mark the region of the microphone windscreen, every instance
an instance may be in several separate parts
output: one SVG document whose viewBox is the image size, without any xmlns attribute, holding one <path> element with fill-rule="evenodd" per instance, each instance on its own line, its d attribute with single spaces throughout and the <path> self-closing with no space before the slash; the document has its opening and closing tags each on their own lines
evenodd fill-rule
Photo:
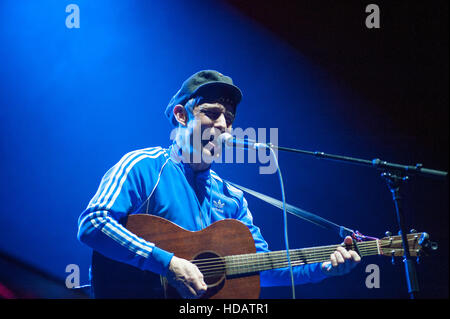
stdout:
<svg viewBox="0 0 450 319">
<path fill-rule="evenodd" d="M 220 135 L 219 134 L 218 141 L 220 145 L 227 144 L 225 145 L 230 145 L 230 141 L 231 143 L 233 139 L 233 136 L 230 134 L 225 132 Z"/>
</svg>

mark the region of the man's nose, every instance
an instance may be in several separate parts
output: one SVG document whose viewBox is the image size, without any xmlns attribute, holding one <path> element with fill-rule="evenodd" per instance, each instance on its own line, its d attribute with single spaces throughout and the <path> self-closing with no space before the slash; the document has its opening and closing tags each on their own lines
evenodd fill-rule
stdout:
<svg viewBox="0 0 450 319">
<path fill-rule="evenodd" d="M 215 120 L 214 125 L 214 127 L 218 129 L 222 132 L 226 131 L 227 125 L 226 119 L 224 114 L 223 113 Z"/>
</svg>

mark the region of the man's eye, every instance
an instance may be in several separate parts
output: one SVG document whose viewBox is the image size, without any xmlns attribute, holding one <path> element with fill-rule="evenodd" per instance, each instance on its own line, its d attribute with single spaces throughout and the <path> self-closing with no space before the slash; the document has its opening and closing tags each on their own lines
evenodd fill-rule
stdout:
<svg viewBox="0 0 450 319">
<path fill-rule="evenodd" d="M 208 110 L 204 110 L 203 113 L 210 118 L 214 120 L 215 120 L 219 117 L 221 113 L 219 112 Z"/>
<path fill-rule="evenodd" d="M 226 121 L 228 126 L 232 124 L 234 120 L 234 116 L 230 113 L 229 112 L 223 113 L 222 111 L 210 110 L 202 110 L 202 113 L 212 120 L 215 121 L 223 114 L 224 114 L 225 118 Z"/>
</svg>

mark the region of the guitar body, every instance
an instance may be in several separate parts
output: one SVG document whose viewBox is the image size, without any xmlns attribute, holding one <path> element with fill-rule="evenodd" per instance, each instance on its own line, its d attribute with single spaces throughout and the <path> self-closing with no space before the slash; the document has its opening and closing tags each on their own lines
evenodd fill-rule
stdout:
<svg viewBox="0 0 450 319">
<path fill-rule="evenodd" d="M 237 220 L 229 219 L 219 221 L 200 231 L 188 231 L 165 219 L 156 216 L 141 214 L 128 216 L 126 228 L 133 233 L 146 240 L 153 243 L 160 248 L 173 253 L 178 257 L 191 261 L 197 259 L 223 257 L 233 255 L 247 254 L 256 252 L 253 238 L 247 226 Z M 94 250 L 92 261 L 92 285 L 95 298 L 180 298 L 175 289 L 168 285 L 165 278 L 148 271 L 143 271 L 135 267 L 109 259 Z M 205 278 L 208 288 L 203 298 L 214 299 L 259 299 L 260 287 L 259 273 L 247 274 L 243 276 L 227 276 L 224 271 L 220 271 L 214 276 Z"/>
</svg>

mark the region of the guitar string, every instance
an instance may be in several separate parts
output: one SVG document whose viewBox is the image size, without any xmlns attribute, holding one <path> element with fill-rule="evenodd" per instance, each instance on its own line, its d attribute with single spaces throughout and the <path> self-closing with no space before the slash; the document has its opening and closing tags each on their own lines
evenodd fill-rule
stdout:
<svg viewBox="0 0 450 319">
<path fill-rule="evenodd" d="M 285 257 L 281 258 L 263 258 L 265 259 L 260 258 L 251 260 L 247 260 L 233 261 L 228 258 L 218 263 L 207 265 L 201 265 L 198 269 L 207 270 L 217 268 L 223 268 L 225 264 L 229 264 L 225 266 L 230 269 L 233 268 L 251 267 L 255 267 L 272 264 L 275 264 L 286 261 Z M 315 262 L 319 260 L 324 261 L 328 261 L 329 254 L 320 254 L 322 255 L 317 255 L 307 258 L 303 256 L 297 256 L 293 255 L 296 260 L 306 261 L 304 260 L 307 259 L 307 263 L 311 263 Z M 374 254 L 378 252 L 377 249 L 368 249 L 362 251 L 363 256 L 367 256 L 369 254 Z"/>
<path fill-rule="evenodd" d="M 244 258 L 239 258 L 238 260 L 234 260 L 228 257 L 218 261 L 199 264 L 196 264 L 202 272 L 210 270 L 210 269 L 227 267 L 229 269 L 235 268 L 252 267 L 256 268 L 259 267 L 263 267 L 267 265 L 275 264 L 286 261 L 286 256 L 256 256 L 258 257 Z M 312 255 L 313 256 L 305 256 L 302 254 L 292 254 L 293 259 L 300 260 L 306 260 L 310 263 L 321 261 L 325 261 L 329 260 L 330 253 L 324 253 Z M 369 249 L 363 249 L 359 251 L 363 256 L 369 254 L 378 254 L 378 249 L 374 247 L 375 248 Z"/>
<path fill-rule="evenodd" d="M 227 269 L 231 270 L 236 269 L 247 267 L 259 268 L 272 265 L 282 265 L 287 262 L 285 257 L 281 258 L 267 258 L 266 256 L 265 260 L 261 261 L 262 258 L 250 260 L 231 261 L 229 260 L 230 258 L 223 258 L 218 265 L 217 263 L 210 265 L 200 265 L 199 269 L 204 273 L 220 269 L 220 270 Z M 321 261 L 326 261 L 329 256 L 326 252 L 322 254 L 316 254 L 311 258 L 307 258 L 309 263 Z M 361 254 L 365 255 L 370 254 L 378 254 L 378 248 L 374 247 L 367 249 L 360 249 Z M 295 259 L 299 259 L 298 261 L 304 264 L 305 256 L 297 256 L 293 255 Z M 228 265 L 226 265 L 227 261 L 226 259 L 228 259 Z"/>
<path fill-rule="evenodd" d="M 246 262 L 246 260 L 253 259 L 251 260 L 258 259 L 269 258 L 276 261 L 280 257 L 284 260 L 286 253 L 283 251 L 276 251 L 278 252 L 258 253 L 246 254 L 223 257 L 219 257 L 195 260 L 190 261 L 194 263 L 198 266 L 201 266 L 214 263 L 217 261 L 224 261 L 224 257 L 230 259 L 234 257 L 239 259 L 238 261 L 234 261 L 235 263 Z M 336 248 L 335 244 L 330 246 L 323 246 L 328 249 L 317 247 L 318 248 L 290 250 L 292 254 L 293 253 L 299 255 L 305 255 L 302 257 L 309 258 L 314 257 L 321 253 L 325 256 L 330 255 Z M 371 242 L 359 243 L 358 248 L 359 252 L 363 252 L 367 249 L 373 249 L 378 251 L 378 246 L 376 241 Z M 401 240 L 391 242 L 387 244 L 381 244 L 379 248 L 385 248 L 390 246 L 394 243 L 401 243 Z M 316 251 L 320 248 L 320 252 Z M 365 243 L 365 246 L 361 245 Z M 309 255 L 310 257 L 304 256 Z"/>
<path fill-rule="evenodd" d="M 275 259 L 279 257 L 283 257 L 286 255 L 285 251 L 274 251 L 276 252 L 258 253 L 245 254 L 239 255 L 235 255 L 223 257 L 219 257 L 209 258 L 197 260 L 190 261 L 194 263 L 198 266 L 201 265 L 205 265 L 209 263 L 213 263 L 217 261 L 223 261 L 224 258 L 233 258 L 233 257 L 241 259 L 258 258 L 268 258 Z M 299 255 L 299 254 L 306 255 L 311 255 L 315 256 L 321 253 L 328 256 L 336 250 L 336 245 L 329 245 L 331 246 L 326 246 L 314 248 L 298 249 L 291 250 L 291 253 Z M 361 251 L 368 248 L 377 248 L 376 242 L 371 245 L 364 245 L 366 246 L 359 245 L 357 249 Z"/>
<path fill-rule="evenodd" d="M 315 253 L 318 251 L 329 250 L 331 251 L 336 249 L 339 245 L 331 245 L 329 246 L 325 246 L 312 248 L 294 249 L 290 251 L 296 253 L 298 252 L 306 253 Z M 277 255 L 278 254 L 284 255 L 286 254 L 284 250 L 280 251 L 275 251 L 259 253 L 253 253 L 237 255 L 231 255 L 234 256 L 250 256 L 262 254 L 261 255 L 269 254 L 273 256 Z M 201 259 L 204 260 L 208 260 L 221 259 L 224 257 L 213 257 L 215 258 L 211 258 Z M 360 244 L 359 249 L 366 247 L 361 245 Z"/>
<path fill-rule="evenodd" d="M 287 266 L 287 260 L 282 260 L 284 261 L 279 261 L 275 263 L 261 263 L 255 266 L 251 267 L 244 267 L 246 268 L 231 266 L 233 267 L 227 267 L 229 266 L 222 265 L 215 267 L 210 267 L 207 269 L 201 269 L 202 273 L 205 277 L 209 277 L 225 273 L 229 275 L 244 273 L 248 273 L 257 272 L 270 269 L 277 268 L 282 268 Z M 293 259 L 293 264 L 297 265 L 301 265 L 308 264 L 301 260 L 297 260 Z M 320 258 L 309 261 L 309 263 L 326 261 L 324 259 Z"/>
<path fill-rule="evenodd" d="M 222 265 L 217 267 L 211 267 L 202 270 L 202 274 L 206 277 L 210 277 L 220 275 L 227 274 L 227 270 L 232 273 L 229 275 L 233 275 L 233 270 L 237 271 L 234 269 L 240 267 L 235 267 Z M 244 272 L 250 273 L 265 270 L 263 267 L 266 266 L 271 266 L 267 269 L 276 268 L 282 268 L 287 266 L 287 261 L 283 260 L 276 263 L 265 263 L 257 264 L 258 268 L 252 269 L 253 270 L 247 269 Z M 306 263 L 301 260 L 293 260 L 292 265 L 303 265 Z M 309 263 L 324 261 L 324 258 L 315 258 L 311 260 L 310 259 Z M 377 250 L 372 251 L 375 255 L 377 252 Z M 236 274 L 243 273 L 238 271 Z M 263 269 L 257 269 L 261 267 Z"/>
<path fill-rule="evenodd" d="M 243 270 L 238 267 L 226 267 L 222 265 L 221 267 L 211 268 L 207 270 L 203 270 L 204 276 L 209 277 L 217 274 L 221 274 L 225 273 L 230 275 L 235 274 L 246 273 L 257 272 L 269 269 L 286 267 L 287 263 L 285 260 L 275 263 L 258 264 L 258 267 L 249 268 L 247 267 Z M 306 263 L 301 260 L 294 260 L 295 265 L 303 265 Z M 315 262 L 324 261 L 324 259 L 315 259 L 309 262 Z M 268 268 L 265 267 L 268 266 Z"/>
<path fill-rule="evenodd" d="M 206 264 L 200 265 L 200 267 L 204 273 L 212 274 L 211 271 L 219 270 L 222 274 L 224 269 L 229 269 L 229 270 L 242 268 L 247 267 L 247 268 L 252 267 L 256 270 L 256 269 L 270 265 L 270 266 L 277 265 L 277 267 L 272 268 L 280 268 L 286 264 L 286 260 L 284 256 L 281 258 L 268 258 L 265 256 L 264 261 L 261 261 L 262 258 L 251 258 L 251 260 L 245 259 L 237 262 L 228 260 L 229 265 L 225 265 L 227 261 L 223 258 L 221 259 L 222 263 L 218 264 L 217 263 L 211 266 L 203 266 Z M 375 255 L 379 253 L 378 247 L 366 247 L 359 250 L 362 255 Z M 308 263 L 311 263 L 321 261 L 326 261 L 329 254 L 324 253 L 322 254 L 317 254 L 312 257 L 308 258 Z M 305 259 L 305 256 L 295 256 L 296 259 L 299 258 Z M 303 260 L 299 260 L 300 264 L 304 264 Z M 383 248 L 390 246 L 390 245 L 382 245 Z"/>
<path fill-rule="evenodd" d="M 244 257 L 238 257 L 237 261 L 232 259 L 234 258 L 229 256 L 223 259 L 214 261 L 210 261 L 202 263 L 195 263 L 199 269 L 203 269 L 205 270 L 210 269 L 207 267 L 215 267 L 220 266 L 225 263 L 227 263 L 229 268 L 232 267 L 241 267 L 252 266 L 270 263 L 276 263 L 280 261 L 285 261 L 285 254 L 278 256 L 264 255 L 266 256 Z M 329 260 L 329 257 L 332 252 L 324 252 L 319 254 L 315 254 L 307 256 L 303 254 L 298 254 L 291 252 L 293 258 L 297 259 L 306 260 L 310 262 L 314 261 L 319 259 L 324 261 Z M 361 254 L 374 253 L 378 253 L 378 249 L 374 247 L 370 249 L 364 249 L 360 250 Z"/>
<path fill-rule="evenodd" d="M 207 277 L 218 274 L 223 274 L 227 269 L 231 271 L 242 268 L 246 265 L 241 264 L 240 266 L 226 266 L 223 264 L 215 267 L 203 268 L 203 271 Z M 286 260 L 284 259 L 275 263 L 274 262 L 259 263 L 256 268 L 254 263 L 253 265 L 254 267 L 253 271 L 247 269 L 247 272 L 260 271 L 266 269 L 257 269 L 266 266 L 271 266 L 267 269 L 276 268 L 281 268 L 286 265 Z M 362 252 L 362 255 L 374 255 L 378 254 L 378 249 L 367 249 Z M 326 261 L 326 257 L 322 256 L 319 258 L 313 258 L 309 260 L 309 263 L 317 262 L 322 261 Z M 296 261 L 296 265 L 300 265 L 305 264 L 302 260 Z"/>
<path fill-rule="evenodd" d="M 266 269 L 261 269 L 247 270 L 243 272 L 239 272 L 239 271 L 235 273 L 233 272 L 228 272 L 227 274 L 227 269 L 223 268 L 224 269 L 218 269 L 214 271 L 209 271 L 204 273 L 205 278 L 218 276 L 219 275 L 230 275 L 246 273 L 250 273 L 257 272 L 265 270 Z M 303 265 L 306 264 L 300 261 L 294 261 L 296 260 L 292 261 L 292 265 L 295 266 Z M 279 263 L 276 268 L 282 268 L 287 267 L 287 262 L 282 262 L 284 263 Z"/>
</svg>

